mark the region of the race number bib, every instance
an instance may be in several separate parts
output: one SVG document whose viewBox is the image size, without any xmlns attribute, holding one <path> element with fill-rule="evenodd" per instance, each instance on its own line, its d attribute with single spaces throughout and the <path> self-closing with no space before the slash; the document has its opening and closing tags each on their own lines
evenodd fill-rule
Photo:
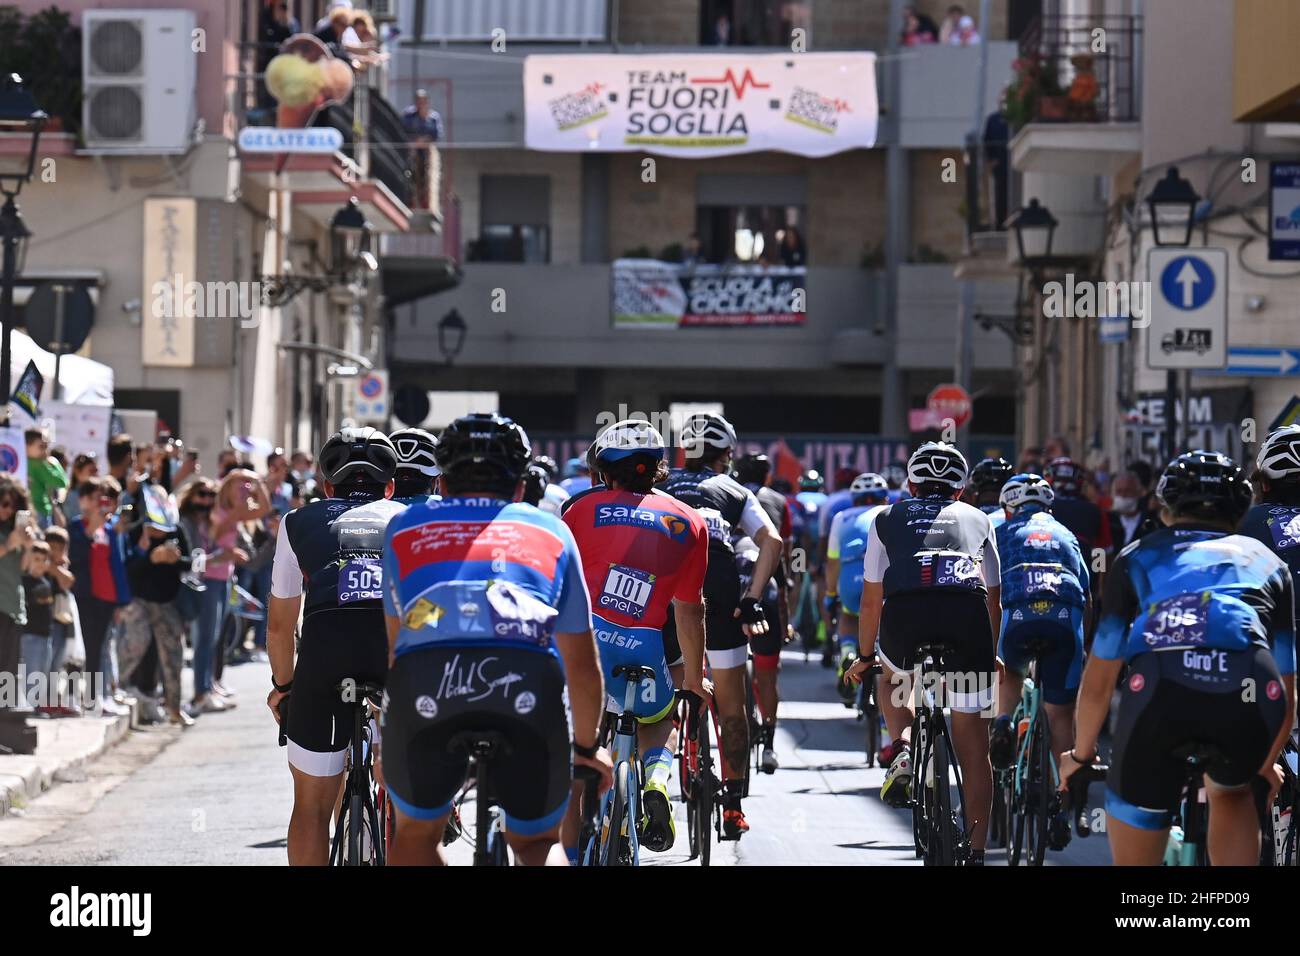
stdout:
<svg viewBox="0 0 1300 956">
<path fill-rule="evenodd" d="M 353 603 L 360 601 L 382 599 L 383 572 L 380 559 L 364 557 L 349 559 L 340 570 L 338 582 L 338 601 L 340 605 Z"/>
<path fill-rule="evenodd" d="M 1025 592 L 1030 595 L 1045 593 L 1056 595 L 1059 591 L 1062 583 L 1062 573 L 1059 569 L 1038 567 L 1026 568 L 1025 577 Z"/>
<path fill-rule="evenodd" d="M 917 556 L 921 567 L 921 586 L 979 588 L 982 579 L 979 564 L 968 555 L 938 553 L 932 553 Z"/>
<path fill-rule="evenodd" d="M 1209 605 L 1206 594 L 1186 594 L 1156 603 L 1148 611 L 1142 634 L 1144 642 L 1152 649 L 1204 644 Z"/>
<path fill-rule="evenodd" d="M 725 544 L 730 545 L 730 527 L 720 512 L 712 508 L 703 508 L 698 510 L 705 523 L 710 540 Z"/>
<path fill-rule="evenodd" d="M 599 607 L 614 610 L 639 621 L 644 615 L 654 588 L 655 576 L 643 571 L 624 566 L 610 565 L 597 602 Z"/>
<path fill-rule="evenodd" d="M 1270 515 L 1267 524 L 1276 550 L 1287 550 L 1300 546 L 1300 512 L 1292 509 L 1275 509 Z"/>
</svg>

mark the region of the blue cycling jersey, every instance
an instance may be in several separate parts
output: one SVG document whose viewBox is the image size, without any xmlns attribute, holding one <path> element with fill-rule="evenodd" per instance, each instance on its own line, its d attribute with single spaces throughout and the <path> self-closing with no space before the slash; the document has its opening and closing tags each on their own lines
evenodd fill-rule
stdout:
<svg viewBox="0 0 1300 956">
<path fill-rule="evenodd" d="M 1101 618 L 1091 653 L 1101 659 L 1130 659 L 1144 652 L 1201 647 L 1238 652 L 1253 646 L 1269 647 L 1283 676 L 1295 672 L 1295 656 L 1292 576 L 1285 564 L 1256 539 L 1196 525 L 1177 525 L 1156 530 L 1123 548 L 1107 576 Z"/>
<path fill-rule="evenodd" d="M 396 655 L 425 646 L 524 647 L 555 653 L 553 634 L 588 631 L 591 627 L 591 605 L 576 544 L 568 527 L 557 517 L 526 504 L 488 498 L 450 497 L 412 506 L 388 522 L 384 551 L 384 602 L 386 614 L 401 619 Z"/>
<path fill-rule="evenodd" d="M 995 533 L 1001 565 L 1001 602 L 1004 607 L 1044 601 L 1081 608 L 1085 606 L 1089 583 L 1088 571 L 1076 537 L 1049 512 L 1036 505 L 1027 505 L 996 528 Z"/>
<path fill-rule="evenodd" d="M 853 506 L 852 494 L 846 489 L 831 493 L 818 512 L 818 531 L 820 538 L 825 539 L 829 534 L 832 522 L 837 514 Z"/>
</svg>

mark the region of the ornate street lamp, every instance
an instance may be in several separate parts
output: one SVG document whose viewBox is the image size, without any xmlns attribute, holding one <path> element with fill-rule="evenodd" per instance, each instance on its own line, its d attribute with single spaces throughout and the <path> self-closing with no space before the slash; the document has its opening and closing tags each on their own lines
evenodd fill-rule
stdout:
<svg viewBox="0 0 1300 956">
<path fill-rule="evenodd" d="M 329 230 L 331 241 L 331 269 L 337 275 L 345 275 L 359 259 L 369 255 L 369 244 L 373 229 L 354 195 L 331 218 Z"/>
<path fill-rule="evenodd" d="M 1177 167 L 1171 166 L 1164 177 L 1154 187 L 1145 200 L 1149 208 L 1154 240 L 1157 246 L 1185 247 L 1190 246 L 1196 208 L 1201 198 L 1188 181 L 1180 177 Z"/>
<path fill-rule="evenodd" d="M 25 258 L 26 243 L 32 234 L 21 218 L 16 198 L 25 184 L 30 181 L 34 173 L 40 135 L 48 116 L 38 107 L 34 98 L 23 86 L 23 80 L 16 74 L 9 74 L 0 86 L 0 131 L 16 130 L 31 135 L 31 140 L 25 163 L 18 171 L 0 170 L 0 192 L 5 197 L 0 212 L 0 239 L 3 243 L 3 275 L 0 293 L 0 401 L 3 405 L 3 417 L 7 420 L 7 405 L 11 392 L 11 350 L 10 335 L 13 323 L 13 291 L 20 260 Z"/>
<path fill-rule="evenodd" d="M 1040 204 L 1038 198 L 1032 198 L 1028 205 L 1015 212 L 1007 221 L 1007 227 L 1014 231 L 1021 264 L 1031 267 L 1042 263 L 1051 257 L 1055 231 L 1058 222 L 1048 209 Z"/>
<path fill-rule="evenodd" d="M 438 336 L 439 348 L 446 362 L 450 365 L 463 347 L 468 328 L 467 324 L 457 309 L 453 308 L 444 317 L 438 325 Z"/>
</svg>

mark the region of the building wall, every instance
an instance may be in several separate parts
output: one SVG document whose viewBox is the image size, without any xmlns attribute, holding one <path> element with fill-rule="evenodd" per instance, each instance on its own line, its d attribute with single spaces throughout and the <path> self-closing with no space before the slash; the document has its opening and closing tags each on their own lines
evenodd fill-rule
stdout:
<svg viewBox="0 0 1300 956">
<path fill-rule="evenodd" d="M 699 40 L 700 20 L 700 0 L 623 0 L 618 4 L 617 41 L 623 44 L 676 45 L 697 45 Z"/>
<path fill-rule="evenodd" d="M 581 262 L 581 161 L 580 154 L 536 152 L 517 150 L 466 150 L 455 153 L 455 191 L 460 199 L 461 229 L 462 242 L 466 243 L 478 237 L 480 229 L 480 178 L 485 175 L 544 175 L 550 178 L 550 197 L 551 263 L 568 265 Z"/>
<path fill-rule="evenodd" d="M 962 254 L 965 235 L 964 203 L 965 195 L 961 152 L 957 150 L 911 150 L 909 154 L 911 193 L 910 214 L 912 247 L 904 252 L 905 258 L 915 258 L 922 244 L 955 260 Z M 956 164 L 957 175 L 955 182 L 945 182 L 942 176 L 944 159 L 952 159 Z"/>
</svg>

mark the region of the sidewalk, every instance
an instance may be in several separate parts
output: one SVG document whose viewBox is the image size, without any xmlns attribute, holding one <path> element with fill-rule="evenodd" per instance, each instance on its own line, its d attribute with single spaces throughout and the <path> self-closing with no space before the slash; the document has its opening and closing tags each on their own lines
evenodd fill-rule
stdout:
<svg viewBox="0 0 1300 956">
<path fill-rule="evenodd" d="M 27 755 L 0 754 L 0 819 L 14 808 L 21 808 L 66 775 L 76 776 L 81 767 L 120 741 L 128 732 L 131 725 L 131 715 L 115 716 L 104 715 L 54 719 L 33 719 L 38 731 L 38 742 L 35 754 Z"/>
</svg>

